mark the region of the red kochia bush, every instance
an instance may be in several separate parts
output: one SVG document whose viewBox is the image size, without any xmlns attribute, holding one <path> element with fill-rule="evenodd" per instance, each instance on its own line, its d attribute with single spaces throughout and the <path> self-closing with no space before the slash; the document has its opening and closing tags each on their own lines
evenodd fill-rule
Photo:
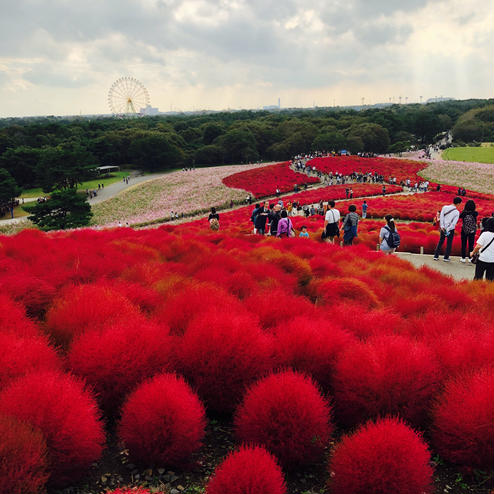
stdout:
<svg viewBox="0 0 494 494">
<path fill-rule="evenodd" d="M 68 346 L 73 338 L 88 330 L 98 329 L 113 322 L 126 320 L 139 313 L 138 309 L 125 297 L 115 290 L 105 285 L 80 285 L 72 287 L 65 291 L 48 312 L 46 320 L 46 328 L 59 344 Z"/>
<path fill-rule="evenodd" d="M 262 445 L 278 457 L 283 464 L 289 466 L 308 463 L 319 460 L 333 430 L 330 418 L 330 406 L 325 400 L 312 380 L 307 376 L 291 371 L 286 371 L 271 375 L 259 381 L 248 390 L 242 403 L 236 412 L 235 421 L 236 435 L 240 441 Z"/>
<path fill-rule="evenodd" d="M 70 375 L 50 372 L 40 372 L 25 376 L 13 382 L 0 393 L 0 413 L 7 414 L 30 424 L 42 432 L 48 447 L 48 460 L 51 473 L 50 482 L 57 487 L 74 481 L 95 461 L 99 459 L 105 438 L 102 425 L 98 418 L 98 412 L 94 398 L 86 391 L 81 383 Z"/>
<path fill-rule="evenodd" d="M 347 349 L 341 353 L 336 363 L 334 380 L 335 410 L 337 418 L 342 424 L 349 426 L 357 424 L 367 419 L 387 414 L 397 414 L 418 426 L 423 424 L 426 419 L 430 401 L 436 390 L 441 378 L 440 372 L 434 356 L 428 347 L 403 336 L 391 335 L 371 337 L 364 343 L 360 342 L 349 345 Z"/>
<path fill-rule="evenodd" d="M 99 402 L 104 410 L 108 413 L 118 410 L 124 398 L 138 383 L 157 374 L 170 369 L 170 357 L 172 349 L 171 339 L 167 326 L 159 326 L 147 320 L 143 316 L 124 321 L 120 321 L 99 332 L 84 333 L 74 341 L 68 355 L 68 361 L 71 369 L 75 374 L 85 378 L 88 383 L 94 388 Z"/>
<path fill-rule="evenodd" d="M 33 337 L 24 338 L 9 334 L 0 334 L 0 390 L 12 380 L 16 378 L 30 373 L 34 371 L 55 371 L 61 369 L 61 362 L 56 352 L 41 335 Z"/>
<path fill-rule="evenodd" d="M 41 432 L 35 430 L 28 424 L 21 422 L 14 418 L 0 415 L 0 494 L 41 494 L 46 491 L 44 487 L 48 478 L 47 467 L 47 448 Z"/>
<path fill-rule="evenodd" d="M 38 330 L 32 321 L 28 319 L 19 305 L 18 305 L 8 297 L 0 293 L 0 333 L 6 334 L 9 333 L 21 336 L 34 336 L 38 335 Z"/>
<path fill-rule="evenodd" d="M 463 467 L 468 471 L 468 467 L 486 470 L 491 470 L 493 466 L 492 462 L 494 455 L 494 371 L 492 367 L 487 367 L 476 372 L 458 377 L 447 383 L 434 408 L 433 415 L 433 443 L 435 448 L 442 457 Z"/>
<path fill-rule="evenodd" d="M 223 462 L 217 466 L 213 475 L 206 486 L 206 494 L 286 494 L 286 488 L 282 472 L 275 458 L 268 452 L 264 448 L 258 447 L 241 446 L 239 450 L 229 454 Z"/>
<path fill-rule="evenodd" d="M 381 494 L 385 493 L 402 494 L 416 494 L 429 493 L 432 489 L 433 473 L 429 464 L 430 456 L 427 446 L 419 435 L 397 418 L 384 418 L 375 423 L 369 422 L 350 435 L 345 436 L 337 446 L 329 465 L 331 478 L 330 485 L 330 491 L 335 494 Z"/>
<path fill-rule="evenodd" d="M 231 412 L 241 399 L 246 388 L 254 381 L 272 368 L 271 346 L 269 338 L 260 329 L 255 318 L 248 314 L 239 314 L 231 311 L 225 312 L 210 309 L 194 319 L 182 339 L 177 345 L 177 368 L 192 384 L 209 409 L 221 412 Z"/>
<path fill-rule="evenodd" d="M 335 360 L 339 353 L 351 342 L 355 340 L 353 336 L 339 328 L 336 324 L 321 317 L 317 319 L 309 319 L 303 316 L 299 316 L 280 326 L 276 329 L 275 352 L 277 359 L 280 364 L 311 375 L 324 389 L 329 389 L 334 371 Z"/>
<path fill-rule="evenodd" d="M 183 379 L 173 374 L 164 374 L 157 376 L 141 385 L 129 396 L 122 409 L 122 417 L 119 426 L 119 436 L 129 450 L 129 454 L 134 461 L 148 465 L 176 465 L 185 461 L 196 451 L 200 448 L 205 432 L 206 419 L 204 407 L 197 396 Z"/>
</svg>

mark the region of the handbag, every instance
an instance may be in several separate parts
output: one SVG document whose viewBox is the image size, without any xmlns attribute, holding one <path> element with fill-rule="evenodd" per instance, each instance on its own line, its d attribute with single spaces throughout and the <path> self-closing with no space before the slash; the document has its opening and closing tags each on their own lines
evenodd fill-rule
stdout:
<svg viewBox="0 0 494 494">
<path fill-rule="evenodd" d="M 478 261 L 480 256 L 480 253 L 484 252 L 492 243 L 494 241 L 494 237 L 488 244 L 479 251 L 472 256 L 470 262 L 473 264 L 477 264 Z"/>
</svg>

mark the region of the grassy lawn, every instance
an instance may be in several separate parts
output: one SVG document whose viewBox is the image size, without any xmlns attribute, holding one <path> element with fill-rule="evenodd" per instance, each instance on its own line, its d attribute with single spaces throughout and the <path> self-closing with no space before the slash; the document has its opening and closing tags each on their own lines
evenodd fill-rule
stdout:
<svg viewBox="0 0 494 494">
<path fill-rule="evenodd" d="M 111 173 L 107 178 L 100 178 L 84 182 L 78 187 L 81 189 L 97 189 L 99 184 L 103 184 L 106 186 L 119 181 L 131 174 L 127 171 L 119 171 Z M 44 196 L 46 195 L 41 188 L 34 188 L 23 191 L 20 197 L 29 198 Z"/>
<path fill-rule="evenodd" d="M 447 160 L 460 161 L 472 162 L 489 163 L 494 163 L 494 147 L 483 147 L 466 147 L 450 148 L 445 150 L 442 154 L 442 158 Z"/>
<path fill-rule="evenodd" d="M 23 217 L 31 213 L 29 213 L 23 210 L 21 205 L 20 205 L 14 208 L 14 218 Z M 11 215 L 9 211 L 8 213 L 3 216 L 0 216 L 0 221 L 2 220 L 11 219 Z"/>
</svg>

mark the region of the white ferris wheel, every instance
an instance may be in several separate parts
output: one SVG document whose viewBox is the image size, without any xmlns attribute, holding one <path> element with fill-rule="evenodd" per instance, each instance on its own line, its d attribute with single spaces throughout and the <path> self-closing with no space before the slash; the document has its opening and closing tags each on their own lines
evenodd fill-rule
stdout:
<svg viewBox="0 0 494 494">
<path fill-rule="evenodd" d="M 142 109 L 146 108 L 150 103 L 149 93 L 143 84 L 138 80 L 132 77 L 121 77 L 113 83 L 108 93 L 108 102 L 110 109 L 113 114 L 118 114 L 136 115 L 140 113 Z"/>
</svg>

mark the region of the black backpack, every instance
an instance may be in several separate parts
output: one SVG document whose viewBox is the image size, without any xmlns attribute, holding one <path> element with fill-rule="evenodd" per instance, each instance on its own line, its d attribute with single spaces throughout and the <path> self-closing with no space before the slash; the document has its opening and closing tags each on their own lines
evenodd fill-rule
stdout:
<svg viewBox="0 0 494 494">
<path fill-rule="evenodd" d="M 471 234 L 476 232 L 476 221 L 475 217 L 471 214 L 466 214 L 463 219 L 463 223 L 462 230 L 464 234 Z"/>
<path fill-rule="evenodd" d="M 384 227 L 387 229 L 389 233 L 387 237 L 385 238 L 386 242 L 390 248 L 391 249 L 399 247 L 400 243 L 400 236 L 397 231 L 392 231 L 388 226 Z"/>
</svg>

